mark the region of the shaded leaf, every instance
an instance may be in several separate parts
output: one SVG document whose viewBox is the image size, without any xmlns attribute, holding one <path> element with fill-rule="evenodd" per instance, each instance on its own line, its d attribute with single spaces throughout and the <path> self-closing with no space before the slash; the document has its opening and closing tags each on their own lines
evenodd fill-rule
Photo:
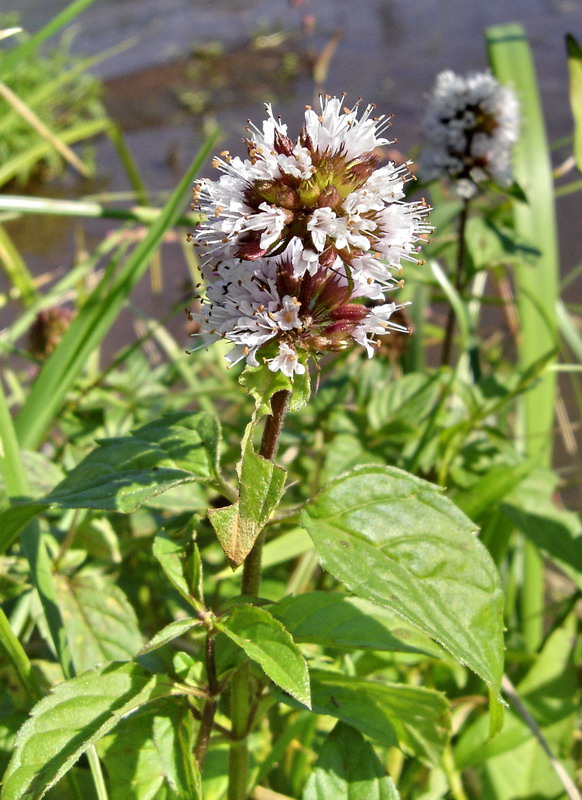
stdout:
<svg viewBox="0 0 582 800">
<path fill-rule="evenodd" d="M 197 800 L 202 797 L 198 770 L 192 757 L 193 747 L 193 720 L 188 704 L 172 699 L 141 710 L 122 721 L 114 732 L 102 741 L 99 748 L 109 776 L 109 800 L 127 800 L 129 786 L 132 800 Z"/>
<path fill-rule="evenodd" d="M 226 618 L 221 618 L 216 627 L 225 634 L 254 661 L 259 664 L 270 679 L 285 691 L 305 705 L 310 706 L 309 675 L 305 659 L 289 633 L 282 624 L 262 608 L 246 605 L 237 606 Z"/>
<path fill-rule="evenodd" d="M 167 532 L 162 530 L 155 537 L 152 549 L 153 554 L 160 564 L 167 578 L 178 592 L 192 605 L 193 601 L 184 573 L 186 554 L 183 545 L 171 538 Z"/>
<path fill-rule="evenodd" d="M 83 571 L 71 577 L 56 575 L 56 589 L 59 606 L 76 671 L 83 672 L 100 663 L 112 661 L 130 661 L 142 646 L 143 640 L 134 610 L 123 591 L 109 579 L 96 572 Z"/>
<path fill-rule="evenodd" d="M 131 436 L 100 440 L 99 447 L 90 453 L 44 500 L 48 503 L 64 508 L 91 508 L 120 511 L 126 513 L 134 510 L 151 498 L 177 485 L 198 480 L 214 480 L 217 475 L 220 432 L 217 420 L 211 415 L 204 412 L 194 414 L 176 411 L 133 431 Z"/>
<path fill-rule="evenodd" d="M 246 367 L 239 377 L 239 381 L 247 390 L 255 400 L 257 418 L 271 413 L 271 398 L 277 391 L 286 390 L 291 392 L 290 403 L 290 410 L 294 411 L 306 405 L 309 400 L 311 390 L 309 372 L 307 367 L 303 375 L 295 374 L 293 381 L 280 371 L 272 372 L 266 363 L 256 367 Z"/>
<path fill-rule="evenodd" d="M 460 661 L 474 670 L 498 695 L 503 669 L 503 596 L 497 571 L 487 551 L 475 536 L 475 527 L 437 487 L 395 468 L 387 467 L 364 467 L 356 469 L 332 482 L 303 510 L 303 523 L 312 537 L 325 568 L 357 595 L 393 610 L 443 645 Z"/>
<path fill-rule="evenodd" d="M 399 800 L 399 795 L 391 779 L 386 773 L 372 747 L 356 729 L 339 722 L 328 735 L 323 745 L 317 762 L 309 778 L 303 794 L 303 800 L 380 800 Z"/>
<path fill-rule="evenodd" d="M 351 648 L 365 648 L 383 651 L 420 652 L 439 658 L 444 652 L 431 639 L 397 615 L 364 599 L 343 594 L 323 592 L 313 592 L 295 596 L 288 596 L 269 609 L 272 614 L 283 623 L 295 641 L 315 643 L 328 647 Z"/>
<path fill-rule="evenodd" d="M 311 669 L 312 710 L 316 713 L 330 715 L 354 727 L 380 744 L 387 746 L 396 746 L 430 764 L 435 765 L 439 763 L 443 749 L 447 742 L 450 730 L 449 708 L 446 698 L 438 692 L 405 684 L 369 681 L 333 672 Z M 288 704 L 294 703 L 287 699 Z"/>
<path fill-rule="evenodd" d="M 115 727 L 123 717 L 144 705 L 172 693 L 173 685 L 166 675 L 151 675 L 134 663 L 113 663 L 93 669 L 77 677 L 59 684 L 33 708 L 30 717 L 18 733 L 13 755 L 4 778 L 1 796 L 3 800 L 37 800 L 66 773 L 87 749 Z"/>
</svg>

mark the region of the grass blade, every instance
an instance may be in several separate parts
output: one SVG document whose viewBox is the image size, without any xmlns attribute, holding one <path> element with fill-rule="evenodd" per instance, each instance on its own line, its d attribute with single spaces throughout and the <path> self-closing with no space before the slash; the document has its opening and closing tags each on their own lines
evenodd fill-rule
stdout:
<svg viewBox="0 0 582 800">
<path fill-rule="evenodd" d="M 91 352 L 98 346 L 116 319 L 131 291 L 147 268 L 151 255 L 159 245 L 165 233 L 179 217 L 185 194 L 193 179 L 215 143 L 218 136 L 218 130 L 206 141 L 178 187 L 144 239 L 133 250 L 119 274 L 107 287 L 104 280 L 94 291 L 72 323 L 62 340 L 42 369 L 16 421 L 16 431 L 22 447 L 26 449 L 36 449 L 42 441 L 47 429 L 58 412 L 65 396 L 83 369 Z"/>
<path fill-rule="evenodd" d="M 70 22 L 74 20 L 79 14 L 92 4 L 95 0 L 75 0 L 61 12 L 54 17 L 39 31 L 24 42 L 6 53 L 0 58 L 0 74 L 4 74 L 11 69 L 21 60 L 34 53 L 42 43 L 60 30 Z"/>
<path fill-rule="evenodd" d="M 520 99 L 522 116 L 521 135 L 513 154 L 514 177 L 527 196 L 527 203 L 513 199 L 515 229 L 518 236 L 533 246 L 531 254 L 515 266 L 516 291 L 521 333 L 518 344 L 520 369 L 525 369 L 557 347 L 557 329 L 555 313 L 559 281 L 559 267 L 553 180 L 545 127 L 532 56 L 524 30 L 518 23 L 491 27 L 485 32 L 489 59 L 494 72 L 502 83 L 513 85 Z M 536 386 L 523 396 L 520 406 L 520 434 L 526 454 L 546 465 L 551 463 L 556 379 L 555 371 L 547 370 Z M 541 643 L 543 634 L 543 566 L 540 554 L 530 542 L 525 544 L 522 598 L 522 628 L 526 645 L 531 652 Z"/>
</svg>

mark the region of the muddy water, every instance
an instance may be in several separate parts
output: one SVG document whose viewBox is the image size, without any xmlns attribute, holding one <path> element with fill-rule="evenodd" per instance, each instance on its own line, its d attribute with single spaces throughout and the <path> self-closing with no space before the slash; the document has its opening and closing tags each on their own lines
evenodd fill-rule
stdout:
<svg viewBox="0 0 582 800">
<path fill-rule="evenodd" d="M 582 40 L 582 0 L 299 0 L 99 0 L 78 18 L 79 29 L 74 48 L 91 55 L 131 38 L 134 45 L 97 67 L 96 72 L 107 80 L 107 102 L 111 115 L 119 120 L 147 185 L 153 189 L 172 189 L 202 140 L 203 120 L 216 119 L 225 132 L 222 146 L 240 154 L 245 119 L 261 120 L 263 101 L 272 101 L 294 130 L 314 92 L 313 66 L 327 45 L 331 58 L 322 89 L 333 94 L 347 92 L 349 100 L 361 96 L 395 117 L 393 131 L 403 152 L 415 152 L 424 102 L 437 72 L 448 67 L 460 72 L 486 67 L 483 31 L 487 26 L 516 21 L 523 23 L 533 48 L 550 139 L 555 140 L 571 134 L 572 124 L 568 101 L 564 35 L 569 31 Z M 40 273 L 70 263 L 73 223 L 61 219 L 39 236 L 39 221 L 29 220 L 14 231 L 34 270 Z M 157 317 L 178 298 L 186 273 L 180 249 L 175 245 L 164 249 L 164 289 L 161 297 L 152 294 L 146 281 L 139 288 L 136 300 L 145 311 Z M 582 261 L 582 221 L 580 194 L 558 200 L 563 275 Z M 64 193 L 127 189 L 127 183 L 111 145 L 105 140 L 98 145 L 99 186 L 69 185 Z M 67 5 L 65 0 L 16 0 L 24 27 L 33 32 Z M 89 248 L 114 226 L 94 221 L 86 227 Z M 115 329 L 117 341 L 133 335 L 126 319 Z M 569 300 L 581 300 L 581 278 L 568 289 Z M 560 454 L 561 461 L 571 465 L 579 456 Z M 568 148 L 556 151 L 555 163 L 568 154 Z M 183 320 L 178 317 L 172 329 L 179 335 Z"/>
</svg>

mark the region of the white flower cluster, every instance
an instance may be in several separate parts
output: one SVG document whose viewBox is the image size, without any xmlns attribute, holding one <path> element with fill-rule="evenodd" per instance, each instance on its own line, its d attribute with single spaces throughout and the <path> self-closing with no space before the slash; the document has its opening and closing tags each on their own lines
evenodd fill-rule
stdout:
<svg viewBox="0 0 582 800">
<path fill-rule="evenodd" d="M 381 167 L 377 148 L 390 143 L 382 134 L 390 122 L 384 117 L 372 118 L 374 107 L 368 105 L 358 118 L 359 108 L 342 109 L 343 98 L 322 98 L 320 115 L 308 106 L 302 131 L 296 142 L 287 137 L 287 126 L 274 116 L 270 106 L 261 130 L 251 125 L 247 142 L 248 158 L 231 157 L 226 151 L 212 163 L 224 173 L 218 181 L 202 180 L 195 185 L 194 200 L 207 221 L 201 224 L 194 238 L 203 249 L 207 295 L 200 317 L 202 328 L 209 338 L 223 337 L 235 345 L 228 358 L 233 362 L 246 358 L 248 365 L 257 365 L 257 350 L 276 338 L 279 353 L 267 359 L 270 369 L 292 375 L 306 370 L 300 353 L 342 349 L 355 340 L 373 354 L 373 336 L 390 328 L 389 315 L 400 306 L 385 302 L 385 293 L 399 285 L 396 276 L 403 260 L 416 261 L 419 245 L 431 230 L 425 219 L 429 210 L 423 202 L 405 202 L 403 185 L 408 176 L 407 166 L 397 167 L 391 163 Z M 372 310 L 362 303 L 364 298 L 383 303 Z"/>
<path fill-rule="evenodd" d="M 511 150 L 519 135 L 519 104 L 513 88 L 500 85 L 494 76 L 487 72 L 475 72 L 464 77 L 447 70 L 437 76 L 435 88 L 430 98 L 423 125 L 426 144 L 421 161 L 421 176 L 427 180 L 448 176 L 453 181 L 456 194 L 467 199 L 477 194 L 479 184 L 491 179 L 502 187 L 511 184 Z"/>
</svg>

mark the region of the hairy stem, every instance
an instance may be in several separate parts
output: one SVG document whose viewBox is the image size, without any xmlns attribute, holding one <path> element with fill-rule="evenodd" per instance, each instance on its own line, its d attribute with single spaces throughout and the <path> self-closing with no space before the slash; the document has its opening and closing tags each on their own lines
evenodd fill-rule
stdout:
<svg viewBox="0 0 582 800">
<path fill-rule="evenodd" d="M 460 293 L 465 287 L 466 278 L 465 273 L 466 248 L 465 237 L 465 233 L 469 209 L 469 200 L 465 198 L 458 220 L 458 242 L 454 286 Z M 450 362 L 453 338 L 455 329 L 455 317 L 453 307 L 449 305 L 442 350 L 441 363 L 447 366 Z"/>
<path fill-rule="evenodd" d="M 263 457 L 268 460 L 273 461 L 276 455 L 280 436 L 289 401 L 290 394 L 289 390 L 281 390 L 274 394 L 271 401 L 272 415 L 268 416 L 265 425 L 259 453 Z M 264 538 L 264 530 L 259 536 L 244 563 L 241 587 L 241 594 L 255 596 L 259 593 L 262 553 Z"/>
<path fill-rule="evenodd" d="M 232 678 L 230 686 L 231 717 L 233 742 L 231 742 L 229 754 L 229 775 L 228 800 L 246 800 L 248 784 L 248 733 L 251 727 L 255 709 L 251 700 L 251 682 L 247 662 L 244 662 Z M 263 458 L 274 461 L 284 420 L 289 405 L 290 391 L 282 390 L 275 393 L 271 400 L 272 413 L 266 420 L 259 453 Z M 266 532 L 262 531 L 244 562 L 241 590 L 242 595 L 257 596 L 260 589 L 262 550 Z"/>
</svg>

